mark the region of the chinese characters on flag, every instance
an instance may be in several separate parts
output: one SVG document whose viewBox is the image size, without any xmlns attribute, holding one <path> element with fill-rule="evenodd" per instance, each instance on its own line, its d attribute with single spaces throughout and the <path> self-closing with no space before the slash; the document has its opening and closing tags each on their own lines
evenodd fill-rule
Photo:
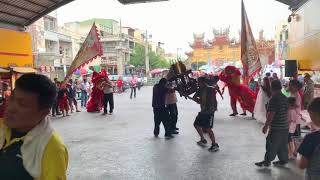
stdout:
<svg viewBox="0 0 320 180">
<path fill-rule="evenodd" d="M 241 19 L 242 23 L 241 32 L 241 59 L 243 66 L 243 80 L 244 84 L 248 84 L 253 77 L 261 70 L 261 64 L 255 40 L 252 33 L 250 25 L 245 8 L 244 4 L 242 0 L 242 15 Z"/>
</svg>

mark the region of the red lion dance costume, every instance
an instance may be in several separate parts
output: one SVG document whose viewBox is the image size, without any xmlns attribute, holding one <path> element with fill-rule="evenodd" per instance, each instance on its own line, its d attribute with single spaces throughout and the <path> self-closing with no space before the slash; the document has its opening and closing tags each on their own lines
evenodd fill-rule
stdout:
<svg viewBox="0 0 320 180">
<path fill-rule="evenodd" d="M 90 95 L 90 97 L 87 104 L 87 112 L 100 112 L 103 106 L 103 101 L 104 95 L 103 90 L 104 88 L 107 84 L 108 76 L 105 70 L 100 73 L 94 71 L 92 77 L 92 81 L 93 85 L 92 92 Z"/>
<path fill-rule="evenodd" d="M 233 110 L 233 113 L 238 113 L 236 107 L 236 103 L 238 100 L 243 110 L 247 110 L 252 113 L 253 113 L 256 99 L 257 96 L 255 92 L 248 88 L 246 85 L 240 84 L 240 80 L 241 72 L 236 67 L 232 66 L 227 66 L 221 73 L 219 76 L 220 80 L 224 82 L 228 88 L 231 99 L 231 106 Z"/>
</svg>

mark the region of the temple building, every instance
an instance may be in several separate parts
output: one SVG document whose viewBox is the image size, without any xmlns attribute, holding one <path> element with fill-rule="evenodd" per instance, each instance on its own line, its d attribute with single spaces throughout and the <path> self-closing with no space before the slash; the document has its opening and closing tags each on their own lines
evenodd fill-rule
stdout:
<svg viewBox="0 0 320 180">
<path fill-rule="evenodd" d="M 219 67 L 228 64 L 237 65 L 241 65 L 241 44 L 239 39 L 229 37 L 230 29 L 228 28 L 219 30 L 213 29 L 214 38 L 211 40 L 205 40 L 205 33 L 199 34 L 194 34 L 194 39 L 193 43 L 189 43 L 190 47 L 192 48 L 192 52 L 186 53 L 192 63 L 192 69 L 198 69 L 203 65 L 210 63 L 214 66 Z M 263 35 L 263 31 L 261 31 L 259 38 L 257 41 L 257 46 L 259 53 L 260 59 L 263 66 L 269 64 L 271 64 L 274 60 L 274 40 L 266 40 Z"/>
</svg>

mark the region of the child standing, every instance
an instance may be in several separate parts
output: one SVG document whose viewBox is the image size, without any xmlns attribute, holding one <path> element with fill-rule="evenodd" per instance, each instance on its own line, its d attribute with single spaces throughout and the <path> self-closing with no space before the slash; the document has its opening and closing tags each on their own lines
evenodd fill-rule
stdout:
<svg viewBox="0 0 320 180">
<path fill-rule="evenodd" d="M 63 117 L 68 116 L 70 115 L 68 113 L 69 109 L 69 105 L 68 101 L 67 90 L 65 86 L 66 85 L 60 84 L 60 87 L 58 93 L 58 101 L 59 107 L 61 112 L 62 110 Z"/>
<path fill-rule="evenodd" d="M 320 178 L 320 131 L 318 130 L 316 131 L 311 133 L 305 136 L 304 140 L 303 141 L 298 150 L 299 155 L 300 155 L 298 163 L 300 168 L 302 169 L 306 169 L 306 174 L 305 179 L 308 180 L 319 180 Z M 320 127 L 320 98 L 318 97 L 311 102 L 308 108 L 308 111 L 311 119 L 313 123 L 319 127 Z"/>
<path fill-rule="evenodd" d="M 288 145 L 288 157 L 289 159 L 293 159 L 294 157 L 295 149 L 295 145 L 292 138 L 293 137 L 296 130 L 297 124 L 297 123 L 299 120 L 300 115 L 298 110 L 296 108 L 296 99 L 293 97 L 289 97 L 288 100 L 289 107 L 288 110 L 288 116 L 289 128 Z"/>
</svg>

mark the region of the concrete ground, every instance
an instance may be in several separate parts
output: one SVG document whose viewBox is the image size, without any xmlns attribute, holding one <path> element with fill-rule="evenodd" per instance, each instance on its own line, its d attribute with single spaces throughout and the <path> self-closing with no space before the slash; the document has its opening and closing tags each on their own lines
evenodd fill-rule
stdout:
<svg viewBox="0 0 320 180">
<path fill-rule="evenodd" d="M 228 117 L 230 111 L 228 93 L 225 94 L 225 100 L 218 99 L 219 105 L 215 120 L 214 131 L 221 150 L 215 153 L 208 152 L 206 148 L 199 147 L 196 143 L 199 139 L 193 127 L 193 121 L 200 107 L 191 100 L 179 99 L 178 103 L 179 113 L 178 127 L 181 133 L 171 140 L 165 140 L 162 127 L 159 138 L 153 138 L 153 114 L 151 106 L 152 87 L 143 87 L 137 94 L 137 99 L 130 100 L 128 92 L 115 95 L 115 109 L 114 114 L 104 116 L 99 113 L 87 113 L 83 108 L 81 113 L 73 113 L 71 117 L 53 119 L 53 125 L 62 136 L 69 150 L 69 160 L 68 179 L 75 180 L 179 180 L 294 180 L 303 180 L 303 171 L 297 169 L 294 161 L 286 168 L 256 168 L 254 162 L 263 160 L 265 149 L 265 136 L 261 132 L 262 125 L 248 117 Z"/>
</svg>

